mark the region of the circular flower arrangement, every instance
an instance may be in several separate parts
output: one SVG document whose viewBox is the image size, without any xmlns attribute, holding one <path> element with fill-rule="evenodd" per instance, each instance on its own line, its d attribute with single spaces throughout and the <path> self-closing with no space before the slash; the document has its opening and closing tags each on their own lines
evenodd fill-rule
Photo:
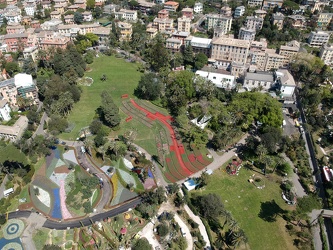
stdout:
<svg viewBox="0 0 333 250">
<path fill-rule="evenodd" d="M 7 244 L 1 249 L 4 250 L 23 250 L 22 246 L 18 243 L 16 242 L 11 242 Z"/>
<path fill-rule="evenodd" d="M 3 229 L 3 234 L 5 239 L 9 240 L 14 239 L 20 237 L 25 227 L 23 221 L 16 219 L 12 219 L 11 221 L 10 219 Z"/>
</svg>

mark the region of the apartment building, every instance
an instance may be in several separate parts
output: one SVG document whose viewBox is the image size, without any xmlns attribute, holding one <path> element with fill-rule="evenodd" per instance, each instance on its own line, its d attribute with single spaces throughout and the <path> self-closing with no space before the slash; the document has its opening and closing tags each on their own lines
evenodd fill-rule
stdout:
<svg viewBox="0 0 333 250">
<path fill-rule="evenodd" d="M 291 24 L 294 28 L 301 29 L 305 28 L 306 26 L 306 18 L 304 16 L 300 15 L 292 15 L 285 18 L 291 19 Z"/>
<path fill-rule="evenodd" d="M 38 58 L 38 51 L 39 51 L 37 46 L 33 46 L 35 47 L 26 47 L 23 51 L 23 55 L 25 59 L 30 58 L 32 58 L 33 61 L 36 62 Z"/>
<path fill-rule="evenodd" d="M 179 6 L 179 3 L 177 2 L 171 1 L 167 1 L 169 2 L 165 2 L 164 5 L 164 9 L 165 9 L 171 12 L 176 12 Z"/>
<path fill-rule="evenodd" d="M 244 79 L 243 86 L 243 88 L 249 91 L 256 89 L 262 91 L 267 91 L 273 87 L 275 82 L 274 79 L 274 73 L 272 72 L 260 72 L 254 73 L 250 72 L 246 72 Z"/>
<path fill-rule="evenodd" d="M 182 45 L 182 41 L 178 39 L 174 38 L 168 38 L 166 41 L 166 48 L 170 50 L 173 53 L 180 52 L 183 44 Z"/>
<path fill-rule="evenodd" d="M 203 12 L 203 4 L 201 2 L 197 2 L 194 4 L 194 8 L 193 9 L 195 13 L 199 14 Z"/>
<path fill-rule="evenodd" d="M 329 34 L 329 33 L 322 31 L 312 31 L 310 34 L 309 39 L 308 37 L 308 42 L 311 46 L 316 47 L 320 47 L 324 44 L 328 43 L 330 35 Z"/>
<path fill-rule="evenodd" d="M 245 7 L 243 6 L 239 6 L 235 9 L 234 16 L 236 18 L 238 18 L 244 15 L 245 11 Z"/>
<path fill-rule="evenodd" d="M 98 38 L 98 44 L 101 45 L 107 45 L 108 41 L 109 41 L 109 37 L 111 30 L 111 28 L 105 27 L 99 27 L 95 29 L 92 33 L 98 36 L 99 40 Z"/>
<path fill-rule="evenodd" d="M 61 14 L 63 14 L 65 11 L 64 5 L 62 4 L 55 4 L 54 6 L 54 10 L 60 13 Z"/>
<path fill-rule="evenodd" d="M 288 65 L 292 59 L 292 58 L 296 56 L 300 49 L 300 43 L 297 41 L 295 40 L 290 42 L 285 45 L 281 45 L 279 50 L 279 54 L 285 57 L 284 65 Z"/>
<path fill-rule="evenodd" d="M 323 44 L 321 48 L 319 56 L 323 62 L 327 65 L 331 67 L 333 67 L 333 48 L 332 44 Z"/>
<path fill-rule="evenodd" d="M 52 48 L 58 48 L 65 49 L 67 46 L 71 41 L 72 40 L 68 37 L 63 36 L 58 34 L 58 35 L 53 37 L 50 39 L 43 39 L 43 40 L 39 42 L 39 47 L 43 50 L 48 50 Z"/>
<path fill-rule="evenodd" d="M 10 113 L 11 111 L 8 101 L 6 99 L 2 99 L 1 101 L 0 99 L 0 122 L 1 120 L 8 121 L 11 119 Z"/>
<path fill-rule="evenodd" d="M 226 16 L 232 16 L 232 9 L 228 6 L 223 6 L 220 11 L 220 14 Z"/>
<path fill-rule="evenodd" d="M 67 24 L 74 24 L 74 15 L 70 14 L 71 15 L 66 15 L 62 18 L 64 18 L 64 23 Z"/>
<path fill-rule="evenodd" d="M 6 99 L 11 107 L 17 107 L 17 98 L 21 97 L 24 98 L 31 99 L 33 104 L 37 104 L 39 102 L 38 97 L 38 91 L 36 86 L 34 83 L 31 75 L 19 73 L 13 78 L 6 80 L 0 82 L 0 99 Z"/>
<path fill-rule="evenodd" d="M 0 138 L 4 139 L 2 140 L 7 140 L 13 142 L 15 142 L 19 140 L 23 134 L 28 125 L 28 120 L 26 116 L 20 116 L 18 120 L 15 122 L 13 126 L 10 126 L 0 125 Z"/>
<path fill-rule="evenodd" d="M 148 37 L 146 38 L 151 39 L 152 39 L 157 35 L 158 31 L 158 29 L 156 28 L 150 27 L 146 29 L 146 32 Z"/>
<path fill-rule="evenodd" d="M 27 4 L 24 8 L 25 11 L 28 16 L 34 16 L 34 14 L 36 10 L 36 5 L 34 4 Z"/>
<path fill-rule="evenodd" d="M 114 13 L 115 17 L 115 19 L 121 19 L 129 21 L 136 21 L 137 19 L 137 11 L 124 9 L 120 9 L 120 11 Z"/>
<path fill-rule="evenodd" d="M 276 83 L 277 87 L 280 91 L 280 98 L 284 99 L 285 100 L 294 100 L 294 96 L 296 85 L 295 81 L 293 77 L 288 70 L 284 69 L 279 69 L 281 70 L 276 71 Z"/>
<path fill-rule="evenodd" d="M 28 34 L 26 33 L 20 33 L 18 34 L 8 34 L 4 36 L 4 41 L 6 45 L 7 43 L 7 51 L 10 52 L 14 52 L 23 51 L 23 48 L 26 46 L 28 38 Z"/>
<path fill-rule="evenodd" d="M 253 41 L 255 39 L 256 31 L 252 29 L 246 29 L 245 27 L 241 27 L 243 28 L 240 28 L 238 38 L 242 40 L 246 40 Z"/>
<path fill-rule="evenodd" d="M 191 26 L 191 19 L 187 17 L 183 17 L 185 16 L 181 17 L 177 19 L 178 21 L 178 25 L 177 30 L 180 32 L 190 32 Z"/>
<path fill-rule="evenodd" d="M 79 5 L 75 4 L 69 6 L 68 5 L 67 10 L 70 11 L 76 12 L 80 7 Z"/>
<path fill-rule="evenodd" d="M 153 21 L 153 23 L 152 28 L 156 28 L 159 32 L 164 31 L 170 29 L 174 28 L 173 27 L 173 19 L 165 18 L 155 18 Z"/>
<path fill-rule="evenodd" d="M 169 18 L 169 12 L 167 10 L 163 9 L 158 12 L 158 16 L 157 17 L 162 19 L 167 18 Z"/>
<path fill-rule="evenodd" d="M 268 46 L 267 40 L 264 38 L 260 38 L 260 40 L 258 41 L 252 41 L 251 43 L 250 50 L 251 52 L 260 51 L 265 51 L 267 48 L 267 44 Z"/>
<path fill-rule="evenodd" d="M 205 67 L 201 70 L 198 70 L 194 73 L 206 79 L 211 81 L 216 87 L 225 89 L 229 90 L 237 88 L 236 87 L 236 85 L 235 76 L 231 75 L 230 72 L 225 71 L 225 70 L 210 68 Z"/>
<path fill-rule="evenodd" d="M 8 12 L 3 15 L 6 19 L 8 24 L 11 23 L 20 23 L 22 18 L 22 17 L 20 12 Z"/>
<path fill-rule="evenodd" d="M 263 2 L 263 0 L 248 0 L 247 2 L 250 7 L 262 6 Z"/>
<path fill-rule="evenodd" d="M 319 15 L 317 19 L 317 24 L 319 28 L 326 29 L 327 27 L 331 21 L 333 16 L 333 13 L 329 13 L 323 12 L 324 13 L 319 13 Z"/>
<path fill-rule="evenodd" d="M 257 31 L 262 29 L 263 25 L 263 23 L 264 19 L 259 17 L 253 16 L 249 16 L 247 17 L 246 18 L 245 23 L 245 27 L 248 29 L 256 30 Z"/>
<path fill-rule="evenodd" d="M 262 9 L 267 10 L 271 10 L 275 8 L 276 7 L 281 8 L 283 4 L 283 0 L 264 0 L 263 2 Z"/>
<path fill-rule="evenodd" d="M 54 19 L 62 20 L 61 19 L 61 13 L 57 11 L 52 11 L 50 14 L 51 20 Z"/>
<path fill-rule="evenodd" d="M 82 13 L 83 19 L 85 22 L 89 22 L 93 21 L 93 17 L 91 11 L 86 11 Z"/>
<path fill-rule="evenodd" d="M 24 26 L 19 24 L 20 23 L 12 23 L 7 25 L 6 30 L 7 34 L 16 34 L 23 33 L 25 32 L 25 28 Z"/>
<path fill-rule="evenodd" d="M 258 9 L 254 11 L 255 15 L 256 16 L 261 18 L 265 18 L 265 17 L 267 13 L 265 10 Z"/>
<path fill-rule="evenodd" d="M 231 29 L 232 21 L 232 17 L 228 16 L 225 16 L 217 14 L 208 14 L 206 18 L 206 27 L 208 30 L 214 28 L 220 28 L 222 29 L 224 34 L 228 33 Z"/>
<path fill-rule="evenodd" d="M 194 53 L 204 53 L 209 59 L 211 55 L 211 45 L 212 39 L 189 36 L 185 39 L 185 43 L 187 47 L 188 46 L 191 45 Z"/>
<path fill-rule="evenodd" d="M 250 45 L 250 41 L 230 38 L 226 37 L 218 37 L 220 38 L 213 39 L 212 42 L 212 52 L 211 58 L 215 60 L 217 65 L 224 67 L 228 67 L 233 62 L 244 64 L 245 64 L 247 59 Z"/>
<path fill-rule="evenodd" d="M 278 12 L 279 13 L 274 13 L 272 16 L 272 24 L 277 26 L 278 30 L 281 30 L 283 28 L 284 20 L 285 17 L 284 16 L 282 13 Z"/>
<path fill-rule="evenodd" d="M 121 36 L 120 41 L 129 41 L 131 39 L 132 35 L 132 24 L 123 22 L 118 22 L 117 24 L 119 28 Z"/>
<path fill-rule="evenodd" d="M 275 50 L 273 49 L 266 49 L 263 51 L 256 51 L 252 53 L 251 62 L 252 65 L 255 65 L 256 69 L 262 71 L 268 71 L 274 69 L 278 69 L 284 65 L 285 60 L 286 60 L 284 56 L 277 54 Z"/>
<path fill-rule="evenodd" d="M 183 8 L 181 12 L 182 12 L 182 16 L 185 17 L 189 18 L 191 21 L 194 17 L 193 16 L 193 9 L 191 8 Z"/>
<path fill-rule="evenodd" d="M 92 23 L 94 24 L 88 24 L 78 25 L 74 24 L 70 25 L 62 25 L 62 24 L 58 26 L 58 33 L 60 34 L 67 35 L 79 32 L 79 34 L 84 35 L 85 35 L 88 33 L 94 33 L 92 32 L 101 26 L 97 23 Z"/>
</svg>

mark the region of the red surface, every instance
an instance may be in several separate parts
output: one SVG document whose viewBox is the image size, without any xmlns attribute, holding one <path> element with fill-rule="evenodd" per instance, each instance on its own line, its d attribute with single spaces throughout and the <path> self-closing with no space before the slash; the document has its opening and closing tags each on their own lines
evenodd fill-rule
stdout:
<svg viewBox="0 0 333 250">
<path fill-rule="evenodd" d="M 132 116 L 128 116 L 130 117 L 126 118 L 126 122 L 128 122 L 132 120 Z"/>
<path fill-rule="evenodd" d="M 167 163 L 171 161 L 171 159 L 170 158 L 166 158 L 166 161 Z"/>
<path fill-rule="evenodd" d="M 168 122 L 171 118 L 170 116 L 165 116 L 157 112 L 154 114 L 145 109 L 137 104 L 134 100 L 131 100 L 133 106 L 142 111 L 145 113 L 146 113 L 147 117 L 148 117 L 152 119 L 157 119 L 163 123 L 167 128 L 169 131 L 170 135 L 172 139 L 173 144 L 175 151 L 176 157 L 178 161 L 180 166 L 182 169 L 188 176 L 192 174 L 192 172 L 187 169 L 182 159 L 180 150 L 179 149 L 180 144 L 177 142 L 174 130 Z"/>
<path fill-rule="evenodd" d="M 188 155 L 188 160 L 189 158 L 190 162 L 192 162 L 196 161 L 196 159 L 194 155 L 195 154 L 192 154 Z"/>
<path fill-rule="evenodd" d="M 120 97 L 123 98 L 128 98 L 128 94 L 124 94 Z"/>
</svg>

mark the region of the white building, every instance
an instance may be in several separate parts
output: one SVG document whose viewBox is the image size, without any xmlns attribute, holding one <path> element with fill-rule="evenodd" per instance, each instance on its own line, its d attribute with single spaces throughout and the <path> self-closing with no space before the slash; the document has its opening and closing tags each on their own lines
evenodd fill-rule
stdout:
<svg viewBox="0 0 333 250">
<path fill-rule="evenodd" d="M 26 47 L 23 52 L 23 55 L 25 59 L 29 58 L 30 56 L 34 62 L 37 60 L 38 56 L 38 51 L 39 51 L 37 46 L 32 46 L 34 47 Z"/>
<path fill-rule="evenodd" d="M 202 13 L 203 11 L 203 4 L 200 2 L 196 2 L 194 6 L 194 12 L 197 13 Z"/>
<path fill-rule="evenodd" d="M 137 11 L 134 10 L 120 9 L 120 11 L 118 12 L 113 13 L 115 14 L 115 19 L 121 19 L 129 21 L 136 21 L 137 19 Z"/>
<path fill-rule="evenodd" d="M 263 2 L 263 0 L 248 0 L 248 5 L 252 7 L 258 6 L 262 6 Z"/>
<path fill-rule="evenodd" d="M 27 15 L 30 16 L 34 16 L 35 10 L 36 12 L 36 8 L 35 4 L 27 4 L 24 8 Z"/>
<path fill-rule="evenodd" d="M 294 94 L 296 86 L 296 84 L 293 77 L 288 70 L 284 69 L 279 69 L 281 70 L 276 71 L 277 80 L 276 80 L 280 89 L 281 94 L 281 98 L 286 99 L 293 99 Z"/>
<path fill-rule="evenodd" d="M 12 12 L 4 14 L 5 17 L 7 21 L 7 23 L 20 23 L 22 18 L 21 14 L 19 13 L 21 12 Z"/>
<path fill-rule="evenodd" d="M 228 33 L 231 29 L 232 21 L 232 17 L 228 16 L 225 16 L 217 14 L 208 14 L 206 18 L 206 27 L 208 30 L 214 28 L 218 28 L 222 29 L 224 34 Z"/>
<path fill-rule="evenodd" d="M 13 126 L 10 126 L 0 125 L 0 138 L 14 142 L 20 139 L 28 125 L 28 121 L 27 117 L 23 116 L 20 116 Z"/>
<path fill-rule="evenodd" d="M 255 73 L 247 72 L 245 75 L 244 80 L 243 87 L 248 91 L 255 89 L 262 91 L 267 91 L 273 87 L 274 85 L 274 76 L 273 72 L 261 72 Z"/>
<path fill-rule="evenodd" d="M 247 18 L 246 16 L 245 27 L 248 29 L 252 29 L 257 31 L 261 29 L 262 29 L 263 25 L 263 23 L 264 19 L 259 17 L 253 16 L 248 16 Z"/>
<path fill-rule="evenodd" d="M 230 90 L 236 88 L 235 76 L 220 73 L 198 70 L 195 74 L 200 76 L 204 78 L 209 80 L 214 83 L 216 87 Z"/>
<path fill-rule="evenodd" d="M 255 40 L 256 31 L 252 29 L 247 29 L 244 27 L 242 27 L 241 29 L 240 27 L 239 34 L 238 38 L 242 40 L 247 40 L 251 41 Z"/>
<path fill-rule="evenodd" d="M 322 31 L 312 31 L 310 34 L 309 39 L 308 37 L 308 42 L 311 46 L 315 47 L 319 47 L 323 45 L 323 44 L 327 44 L 329 40 L 330 35 L 329 34 L 329 33 Z"/>
<path fill-rule="evenodd" d="M 321 48 L 320 53 L 319 55 L 322 61 L 327 65 L 331 67 L 333 66 L 333 48 L 332 44 L 324 44 Z"/>
<path fill-rule="evenodd" d="M 235 9 L 234 16 L 236 18 L 243 16 L 245 12 L 245 7 L 243 6 L 239 6 Z"/>
<path fill-rule="evenodd" d="M 9 121 L 11 118 L 10 114 L 11 110 L 9 104 L 6 99 L 2 99 L 1 101 L 0 99 L 0 120 Z"/>
</svg>

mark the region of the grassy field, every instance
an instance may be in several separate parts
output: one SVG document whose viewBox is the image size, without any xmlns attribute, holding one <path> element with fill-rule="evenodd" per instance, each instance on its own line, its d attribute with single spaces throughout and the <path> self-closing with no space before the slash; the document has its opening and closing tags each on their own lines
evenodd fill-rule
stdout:
<svg viewBox="0 0 333 250">
<path fill-rule="evenodd" d="M 63 133 L 60 137 L 64 139 L 75 140 L 78 136 L 80 130 L 84 127 L 88 126 L 95 116 L 95 110 L 100 106 L 101 102 L 100 95 L 104 89 L 109 92 L 118 106 L 121 104 L 121 95 L 128 94 L 130 98 L 133 96 L 133 92 L 137 85 L 141 75 L 137 70 L 137 64 L 127 62 L 122 59 L 118 59 L 114 57 L 109 57 L 101 54 L 100 57 L 95 59 L 94 63 L 90 66 L 91 70 L 84 75 L 93 78 L 94 82 L 91 86 L 82 86 L 82 93 L 80 101 L 74 105 L 74 107 L 68 118 L 68 122 L 76 124 L 74 128 L 70 133 Z M 108 79 L 104 82 L 99 79 L 104 73 Z"/>
<path fill-rule="evenodd" d="M 229 176 L 222 170 L 216 170 L 212 176 L 207 187 L 203 190 L 193 191 L 197 194 L 203 194 L 214 193 L 221 196 L 226 209 L 231 212 L 233 216 L 244 231 L 248 238 L 250 248 L 256 250 L 277 249 L 296 249 L 292 243 L 292 239 L 286 231 L 284 220 L 279 216 L 275 217 L 276 221 L 270 222 L 266 219 L 274 208 L 270 204 L 265 202 L 275 201 L 277 205 L 276 208 L 287 209 L 293 209 L 285 204 L 281 197 L 279 185 L 275 180 L 270 180 L 259 174 L 255 175 L 263 177 L 265 188 L 260 190 L 252 184 L 248 182 L 249 177 L 256 172 L 242 168 L 238 176 Z M 259 212 L 264 215 L 259 216 Z"/>
<path fill-rule="evenodd" d="M 48 229 L 46 229 L 42 228 L 44 229 L 39 229 L 36 231 L 35 232 L 32 237 L 36 247 L 36 249 L 42 249 L 46 243 L 46 241 L 48 238 L 48 234 L 50 230 Z"/>
</svg>

